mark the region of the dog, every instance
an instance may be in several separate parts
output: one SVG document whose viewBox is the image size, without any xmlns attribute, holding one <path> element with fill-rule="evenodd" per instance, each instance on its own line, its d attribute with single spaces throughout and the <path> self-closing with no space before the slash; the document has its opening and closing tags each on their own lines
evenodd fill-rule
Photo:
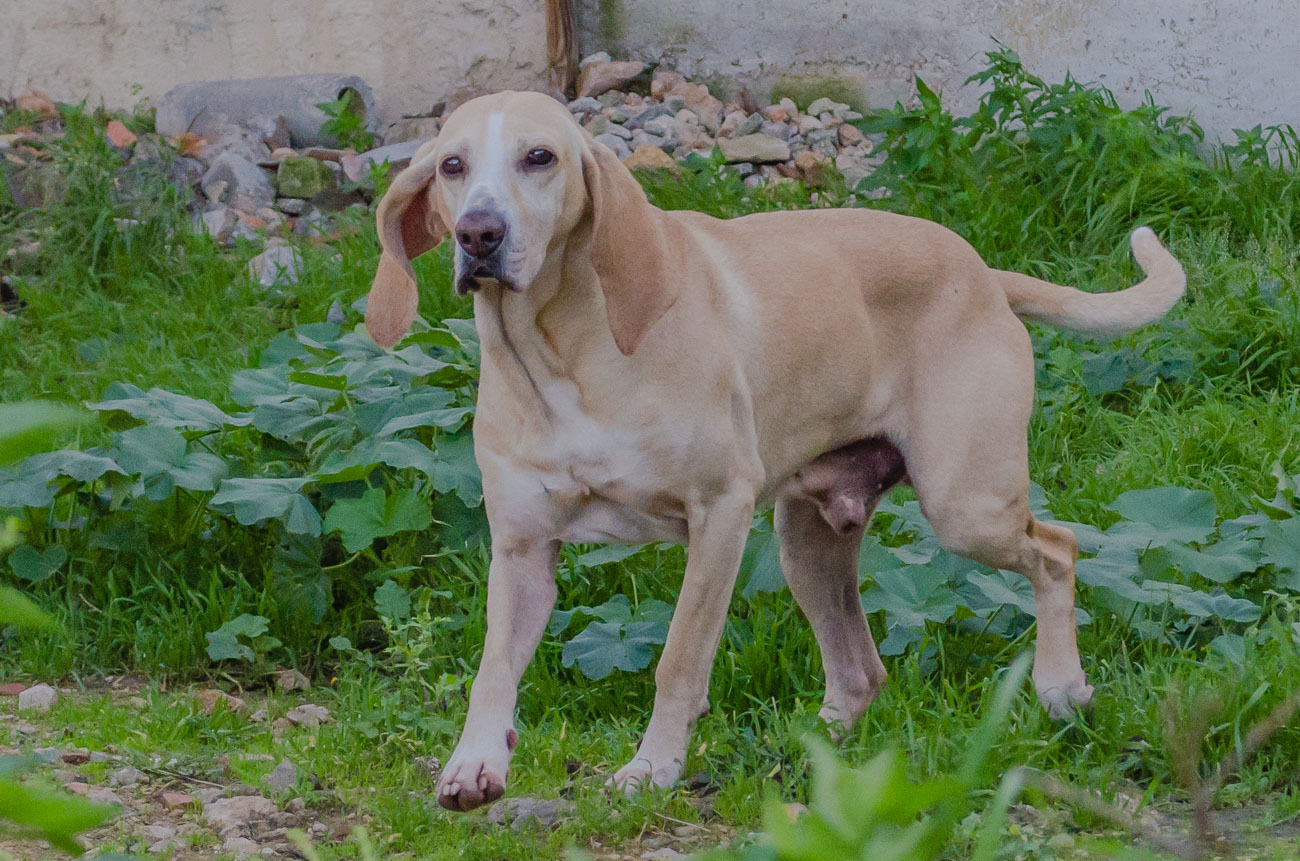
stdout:
<svg viewBox="0 0 1300 861">
<path fill-rule="evenodd" d="M 503 92 L 465 102 L 395 180 L 376 212 L 382 250 L 364 319 L 372 340 L 386 349 L 402 339 L 417 315 L 417 285 L 410 261 L 452 234 L 456 290 L 471 293 L 483 357 L 474 435 L 491 535 L 486 642 L 462 735 L 437 784 L 438 801 L 449 810 L 469 810 L 503 796 L 517 734 L 514 723 L 518 684 L 553 611 L 559 543 L 669 541 L 689 546 L 683 584 L 659 663 L 652 716 L 634 757 L 611 778 L 623 790 L 671 785 L 680 775 L 694 721 L 707 709 L 709 678 L 752 519 L 758 508 L 774 502 L 782 572 L 816 635 L 827 679 L 821 716 L 841 732 L 855 724 L 887 676 L 860 605 L 857 559 L 866 522 L 888 485 L 906 479 L 945 549 L 994 567 L 1019 572 L 1032 583 L 1038 618 L 1033 680 L 1040 701 L 1053 716 L 1066 716 L 1092 699 L 1076 646 L 1074 587 L 1075 538 L 1066 528 L 1034 519 L 1028 501 L 1027 429 L 1034 395 L 1034 355 L 1023 319 L 1098 334 L 1130 331 L 1164 316 L 1185 291 L 1183 268 L 1147 227 L 1133 231 L 1130 247 L 1147 277 L 1126 290 L 1097 295 L 988 267 L 968 243 L 938 223 L 860 208 L 773 212 L 722 220 L 698 212 L 658 210 L 614 154 L 581 129 L 561 103 L 539 93 Z"/>
</svg>

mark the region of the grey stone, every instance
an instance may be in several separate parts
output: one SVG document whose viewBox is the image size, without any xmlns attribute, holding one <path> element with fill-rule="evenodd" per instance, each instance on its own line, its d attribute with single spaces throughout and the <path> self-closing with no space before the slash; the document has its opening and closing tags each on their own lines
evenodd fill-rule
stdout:
<svg viewBox="0 0 1300 861">
<path fill-rule="evenodd" d="M 109 784 L 113 786 L 133 786 L 145 780 L 147 775 L 138 769 L 128 766 L 126 766 L 115 770 L 109 774 L 108 779 Z"/>
<path fill-rule="evenodd" d="M 649 134 L 657 136 L 664 140 L 663 148 L 670 149 L 680 145 L 687 137 L 685 126 L 674 117 L 665 115 L 656 118 L 643 124 L 642 130 Z"/>
<path fill-rule="evenodd" d="M 36 711 L 42 713 L 48 712 L 57 702 L 59 698 L 58 691 L 49 685 L 45 684 L 39 684 L 22 691 L 18 696 L 18 711 Z"/>
<path fill-rule="evenodd" d="M 305 200 L 296 198 L 278 198 L 275 203 L 276 208 L 285 214 L 294 216 L 299 215 L 309 206 Z"/>
<path fill-rule="evenodd" d="M 419 140 L 411 140 L 384 146 L 356 155 L 342 157 L 341 164 L 344 174 L 350 182 L 359 182 L 367 176 L 370 164 L 381 164 L 387 161 L 392 168 L 392 175 L 409 164 L 415 154 L 425 141 Z"/>
<path fill-rule="evenodd" d="M 621 125 L 613 123 L 608 123 L 606 129 L 606 133 L 619 137 L 625 140 L 630 140 L 633 136 L 634 132 Z"/>
<path fill-rule="evenodd" d="M 59 753 L 58 749 L 51 747 L 45 747 L 41 748 L 36 748 L 32 753 L 45 763 L 52 764 L 59 761 Z"/>
<path fill-rule="evenodd" d="M 789 146 L 784 140 L 763 134 L 753 134 L 740 137 L 719 139 L 718 143 L 727 162 L 732 163 L 740 162 L 767 163 L 784 162 L 791 158 Z"/>
<path fill-rule="evenodd" d="M 290 759 L 282 759 L 277 765 L 273 771 L 263 778 L 262 783 L 273 791 L 284 792 L 294 789 L 297 785 L 299 775 L 297 766 Z"/>
<path fill-rule="evenodd" d="M 646 861 L 675 861 L 675 859 L 681 859 L 686 857 L 681 853 L 669 847 L 663 847 L 641 855 L 640 858 Z"/>
<path fill-rule="evenodd" d="M 628 129 L 635 130 L 642 128 L 646 123 L 656 118 L 676 113 L 661 103 L 650 103 L 642 110 L 634 116 L 631 117 L 624 123 Z"/>
<path fill-rule="evenodd" d="M 633 134 L 631 141 L 631 146 L 634 150 L 647 145 L 664 148 L 665 139 L 656 135 L 650 134 L 641 129 L 637 129 Z"/>
<path fill-rule="evenodd" d="M 209 165 L 222 155 L 228 152 L 233 153 L 253 163 L 264 161 L 269 157 L 271 150 L 265 143 L 260 133 L 234 124 L 225 124 L 203 136 L 209 142 L 197 155 L 198 160 Z"/>
<path fill-rule="evenodd" d="M 173 839 L 177 834 L 177 829 L 169 826 L 161 825 L 147 825 L 144 830 L 144 834 L 147 839 L 151 841 L 163 841 Z"/>
<path fill-rule="evenodd" d="M 217 157 L 202 178 L 201 185 L 204 194 L 212 197 L 210 190 L 218 183 L 225 183 L 224 187 L 217 195 L 218 199 L 245 211 L 255 211 L 258 207 L 269 205 L 275 198 L 274 189 L 266 173 L 254 163 L 232 152 L 227 152 Z"/>
<path fill-rule="evenodd" d="M 828 157 L 834 158 L 838 152 L 838 134 L 837 130 L 819 129 L 808 133 L 805 138 L 810 149 Z"/>
<path fill-rule="evenodd" d="M 595 137 L 595 140 L 612 149 L 621 160 L 631 154 L 631 150 L 627 142 L 620 137 L 607 133 Z"/>
<path fill-rule="evenodd" d="M 759 132 L 789 142 L 795 131 L 793 127 L 786 123 L 768 122 L 763 122 L 760 127 Z"/>
<path fill-rule="evenodd" d="M 576 84 L 578 97 L 596 97 L 612 90 L 621 90 L 645 71 L 646 65 L 639 61 L 593 61 L 581 67 Z"/>
<path fill-rule="evenodd" d="M 578 66 L 581 68 L 594 63 L 605 62 L 610 62 L 612 58 L 608 52 L 602 51 L 587 56 L 581 59 Z"/>
<path fill-rule="evenodd" d="M 248 858 L 261 852 L 261 845 L 248 838 L 237 836 L 231 836 L 224 841 L 221 847 L 221 852 L 232 855 L 238 859 Z"/>
<path fill-rule="evenodd" d="M 90 801 L 99 804 L 104 804 L 122 806 L 121 800 L 111 789 L 100 787 L 90 789 L 85 796 Z"/>
<path fill-rule="evenodd" d="M 296 283 L 301 273 L 302 261 L 297 249 L 290 246 L 277 246 L 266 250 L 249 261 L 248 267 L 250 275 L 261 285 L 266 287 L 290 285 Z"/>
<path fill-rule="evenodd" d="M 188 189 L 199 183 L 206 170 L 206 166 L 199 160 L 187 157 L 179 156 L 172 159 L 168 169 L 168 178 L 176 187 Z"/>
<path fill-rule="evenodd" d="M 294 233 L 301 236 L 312 237 L 322 237 L 328 232 L 328 223 L 326 215 L 322 211 L 315 209 L 311 209 L 296 220 L 294 227 Z"/>
<path fill-rule="evenodd" d="M 487 819 L 494 824 L 501 825 L 509 824 L 512 830 L 518 830 L 526 824 L 534 821 L 546 827 L 553 827 L 562 817 L 572 813 L 575 808 L 572 802 L 560 799 L 543 800 L 524 797 L 504 798 L 492 805 L 487 814 Z"/>
<path fill-rule="evenodd" d="M 843 177 L 849 190 L 854 190 L 862 180 L 871 175 L 879 164 L 883 161 L 883 157 L 871 157 L 867 147 L 843 148 L 835 158 L 835 165 Z"/>
<path fill-rule="evenodd" d="M 230 240 L 232 232 L 239 221 L 235 210 L 222 204 L 214 208 L 195 216 L 195 231 L 205 233 L 219 243 L 225 243 Z"/>
<path fill-rule="evenodd" d="M 403 118 L 389 125 L 383 139 L 386 146 L 413 140 L 423 141 L 436 137 L 440 130 L 441 124 L 440 117 L 411 117 Z"/>
<path fill-rule="evenodd" d="M 600 113 L 602 110 L 602 105 L 596 98 L 590 97 L 583 97 L 574 100 L 568 103 L 568 109 L 573 113 Z"/>
<path fill-rule="evenodd" d="M 226 798 L 219 798 L 203 807 L 202 815 L 206 821 L 220 832 L 231 830 L 270 816 L 278 811 L 277 805 L 270 799 L 257 795 L 249 795 Z"/>
<path fill-rule="evenodd" d="M 735 128 L 732 132 L 732 137 L 739 138 L 757 133 L 761 127 L 764 120 L 761 114 L 754 113 L 742 120 Z"/>
<path fill-rule="evenodd" d="M 809 104 L 805 113 L 815 116 L 825 112 L 835 115 L 839 115 L 843 112 L 849 110 L 849 105 L 843 103 L 839 103 L 827 97 L 822 97 Z"/>
<path fill-rule="evenodd" d="M 205 806 L 214 802 L 224 797 L 224 791 L 218 787 L 204 787 L 194 791 L 193 796 L 200 804 Z"/>
</svg>

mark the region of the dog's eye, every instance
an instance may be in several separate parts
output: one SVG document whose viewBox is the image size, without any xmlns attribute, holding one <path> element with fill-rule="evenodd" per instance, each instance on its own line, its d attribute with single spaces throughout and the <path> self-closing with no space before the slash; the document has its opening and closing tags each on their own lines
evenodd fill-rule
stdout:
<svg viewBox="0 0 1300 861">
<path fill-rule="evenodd" d="M 540 167 L 548 165 L 552 163 L 557 159 L 554 153 L 547 149 L 541 147 L 532 149 L 526 153 L 524 161 L 527 166 L 534 167 Z"/>
<path fill-rule="evenodd" d="M 464 172 L 464 165 L 460 158 L 456 157 L 448 157 L 441 162 L 440 167 L 441 173 L 445 176 L 455 176 Z"/>
</svg>

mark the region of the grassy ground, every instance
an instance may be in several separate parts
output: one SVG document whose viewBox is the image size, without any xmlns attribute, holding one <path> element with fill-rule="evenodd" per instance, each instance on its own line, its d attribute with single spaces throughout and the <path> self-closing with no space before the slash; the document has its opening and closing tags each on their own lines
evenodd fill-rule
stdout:
<svg viewBox="0 0 1300 861">
<path fill-rule="evenodd" d="M 454 744 L 483 640 L 486 555 L 478 549 L 453 553 L 432 538 L 374 555 L 323 560 L 336 567 L 329 609 L 315 625 L 288 604 L 273 570 L 246 553 L 238 563 L 200 564 L 181 553 L 153 558 L 87 550 L 31 593 L 63 622 L 67 635 L 11 637 L 0 643 L 4 679 L 62 679 L 73 691 L 48 717 L 13 716 L 12 701 L 0 701 L 0 742 L 108 750 L 141 767 L 163 764 L 139 790 L 118 793 L 132 813 L 93 837 L 105 851 L 129 851 L 149 822 L 193 823 L 196 835 L 176 857 L 217 855 L 219 842 L 195 813 L 166 813 L 157 797 L 164 789 L 259 782 L 275 761 L 239 761 L 240 752 L 287 757 L 320 779 L 286 793 L 306 800 L 298 825 L 323 822 L 322 857 L 353 857 L 358 850 L 344 826 L 362 823 L 387 858 L 555 858 L 574 845 L 597 857 L 635 857 L 666 846 L 685 851 L 742 840 L 759 828 L 764 795 L 804 801 L 809 790 L 802 735 L 815 732 L 822 674 L 811 633 L 786 591 L 736 601 L 711 683 L 712 712 L 699 723 L 683 787 L 628 800 L 607 795 L 602 781 L 632 753 L 654 696 L 650 670 L 592 680 L 563 665 L 561 641 L 548 636 L 524 678 L 510 795 L 573 800 L 556 827 L 511 828 L 437 809 L 422 756 L 446 757 Z M 1031 428 L 1031 470 L 1057 517 L 1106 527 L 1116 517 L 1104 505 L 1128 489 L 1176 485 L 1212 492 L 1224 520 L 1246 513 L 1300 467 L 1300 251 L 1294 176 L 1272 167 L 1218 167 L 1160 147 L 1103 111 L 1095 127 L 1057 144 L 998 149 L 989 165 L 933 142 L 936 163 L 913 167 L 880 205 L 931 215 L 960 231 L 995 264 L 1097 289 L 1116 289 L 1136 279 L 1123 238 L 1134 223 L 1155 223 L 1189 270 L 1189 296 L 1165 323 L 1115 343 L 1080 342 L 1054 332 L 1036 331 L 1041 404 Z M 24 312 L 0 319 L 0 388 L 6 401 L 39 396 L 95 400 L 113 380 L 205 397 L 227 408 L 230 373 L 256 364 L 273 335 L 363 296 L 379 252 L 372 228 L 361 214 L 343 223 L 345 238 L 329 245 L 304 244 L 305 276 L 289 295 L 268 295 L 242 275 L 251 246 L 227 252 L 176 229 L 185 219 L 175 202 L 160 201 L 158 233 L 124 233 L 113 228 L 103 186 L 112 161 L 88 136 L 67 149 L 74 194 L 39 219 L 0 214 L 0 255 L 37 235 L 43 248 L 16 268 Z M 1246 732 L 1300 684 L 1297 593 L 1270 591 L 1261 621 L 1146 639 L 1094 603 L 1086 586 L 1079 601 L 1094 617 L 1079 639 L 1097 704 L 1075 721 L 1052 722 L 1027 695 L 1017 704 L 991 764 L 996 773 L 1027 764 L 1108 799 L 1145 805 L 1148 833 L 1182 833 L 1188 820 L 1186 760 L 1203 774 L 1242 745 Z M 1033 643 L 1030 628 L 1009 641 L 957 626 L 931 626 L 922 645 L 887 661 L 891 682 L 841 749 L 846 761 L 860 764 L 890 744 L 906 752 L 909 773 L 919 779 L 949 771 L 964 749 L 997 671 Z M 1216 797 L 1230 858 L 1296 858 L 1300 731 L 1274 733 Z M 1013 811 L 1000 858 L 1108 858 L 1134 842 L 1095 816 L 1031 790 Z M 599 604 L 617 593 L 673 601 L 685 556 L 677 549 L 650 550 L 622 564 L 576 565 L 579 548 L 567 548 L 559 571 L 560 607 Z M 308 671 L 315 687 L 301 694 L 263 694 L 269 662 L 241 669 L 208 660 L 203 635 L 242 613 L 261 613 L 284 644 L 274 661 Z M 647 180 L 658 203 L 731 215 L 808 199 L 789 188 L 758 197 L 709 169 L 685 181 Z M 405 579 L 418 599 L 411 623 L 384 631 L 375 619 L 370 575 L 401 563 L 415 560 Z M 431 320 L 468 311 L 448 290 L 447 256 L 419 260 L 423 314 Z M 249 712 L 264 706 L 269 721 L 198 711 L 188 691 L 189 684 L 251 689 Z M 336 720 L 314 730 L 273 730 L 274 718 L 300 700 L 326 706 Z M 1245 661 L 1235 664 L 1205 646 L 1219 629 L 1243 636 Z M 968 858 L 978 815 L 954 839 L 945 857 Z M 1103 359 L 1118 350 L 1132 359 L 1111 387 Z M 912 130 L 947 116 L 923 112 L 894 118 Z M 141 679 L 106 691 L 101 675 L 126 671 Z M 333 635 L 348 635 L 364 652 L 340 652 L 326 644 Z M 1119 151 L 1103 158 L 1086 146 L 1092 132 Z M 98 783 L 109 766 L 92 762 L 81 773 Z M 41 857 L 41 848 L 9 846 L 20 857 Z"/>
</svg>

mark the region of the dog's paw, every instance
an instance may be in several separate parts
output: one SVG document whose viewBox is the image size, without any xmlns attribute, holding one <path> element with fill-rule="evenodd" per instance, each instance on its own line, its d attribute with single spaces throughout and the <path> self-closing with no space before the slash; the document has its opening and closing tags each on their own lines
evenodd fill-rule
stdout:
<svg viewBox="0 0 1300 861">
<path fill-rule="evenodd" d="M 504 795 L 509 768 L 509 760 L 517 735 L 512 728 L 497 745 L 473 742 L 463 739 L 440 776 L 436 790 L 439 804 L 447 810 L 466 812 L 495 801 Z"/>
<path fill-rule="evenodd" d="M 1069 718 L 1081 711 L 1091 703 L 1094 691 L 1093 687 L 1087 684 L 1085 678 L 1081 677 L 1063 683 L 1053 684 L 1049 683 L 1035 684 L 1040 702 L 1052 718 L 1057 719 Z"/>
<path fill-rule="evenodd" d="M 630 796 L 644 789 L 661 788 L 671 786 L 680 776 L 682 765 L 680 760 L 671 760 L 666 764 L 657 766 L 649 759 L 638 755 L 616 772 L 606 784 Z"/>
</svg>

